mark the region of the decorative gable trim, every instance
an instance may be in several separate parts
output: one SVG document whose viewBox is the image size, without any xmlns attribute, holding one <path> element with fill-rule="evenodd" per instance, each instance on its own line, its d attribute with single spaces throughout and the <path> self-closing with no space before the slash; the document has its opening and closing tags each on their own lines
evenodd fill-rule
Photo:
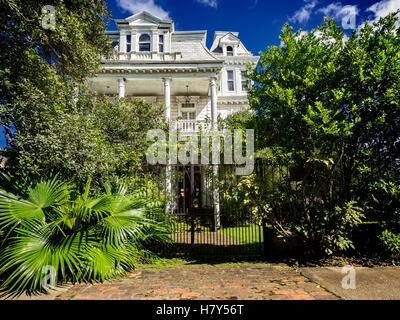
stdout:
<svg viewBox="0 0 400 320">
<path fill-rule="evenodd" d="M 172 21 L 168 20 L 163 20 L 145 11 L 141 11 L 143 12 L 138 13 L 127 18 L 124 20 L 126 21 L 130 23 L 131 23 L 138 20 L 142 20 L 157 24 L 162 23 L 172 23 Z"/>
<path fill-rule="evenodd" d="M 240 39 L 236 36 L 230 32 L 224 36 L 220 38 L 220 44 L 226 43 L 228 44 L 235 43 L 233 44 L 238 44 L 240 43 Z"/>
</svg>

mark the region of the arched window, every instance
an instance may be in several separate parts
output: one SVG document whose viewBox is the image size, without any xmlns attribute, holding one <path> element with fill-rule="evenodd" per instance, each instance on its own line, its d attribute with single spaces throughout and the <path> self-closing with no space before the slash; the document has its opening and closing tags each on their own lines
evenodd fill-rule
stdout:
<svg viewBox="0 0 400 320">
<path fill-rule="evenodd" d="M 143 52 L 150 51 L 151 45 L 151 37 L 147 34 L 142 34 L 139 39 L 139 51 Z"/>
<path fill-rule="evenodd" d="M 227 49 L 227 56 L 233 56 L 233 50 L 232 46 L 228 46 Z"/>
</svg>

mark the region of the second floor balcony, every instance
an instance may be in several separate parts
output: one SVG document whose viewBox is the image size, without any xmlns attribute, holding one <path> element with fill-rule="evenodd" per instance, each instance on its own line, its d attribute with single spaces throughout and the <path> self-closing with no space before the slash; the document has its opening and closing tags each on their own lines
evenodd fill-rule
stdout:
<svg viewBox="0 0 400 320">
<path fill-rule="evenodd" d="M 173 127 L 180 133 L 184 135 L 190 135 L 196 133 L 198 133 L 203 130 L 207 130 L 210 128 L 210 124 L 203 120 L 179 120 L 179 119 L 172 122 Z"/>
<path fill-rule="evenodd" d="M 111 60 L 134 61 L 161 61 L 159 62 L 168 61 L 177 61 L 181 60 L 182 56 L 181 52 L 173 52 L 169 53 L 165 52 L 128 52 L 126 53 L 118 52 L 118 47 L 114 52 L 110 59 Z"/>
</svg>

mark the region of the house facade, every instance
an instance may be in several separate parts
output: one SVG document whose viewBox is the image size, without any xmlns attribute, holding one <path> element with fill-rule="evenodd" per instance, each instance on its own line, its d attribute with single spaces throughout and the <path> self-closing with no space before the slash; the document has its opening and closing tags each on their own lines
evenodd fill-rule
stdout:
<svg viewBox="0 0 400 320">
<path fill-rule="evenodd" d="M 190 135 L 197 132 L 207 118 L 212 127 L 216 128 L 218 116 L 225 117 L 235 112 L 248 108 L 247 90 L 251 84 L 245 76 L 248 64 L 253 67 L 257 65 L 259 58 L 248 51 L 241 41 L 238 32 L 215 31 L 211 48 L 206 47 L 207 31 L 176 31 L 173 21 L 160 19 L 146 12 L 142 12 L 121 20 L 115 20 L 118 30 L 107 32 L 111 40 L 114 51 L 113 58 L 102 61 L 102 70 L 97 76 L 89 81 L 89 87 L 100 94 L 109 95 L 117 95 L 121 98 L 141 98 L 152 104 L 165 106 L 165 118 L 180 132 Z M 199 183 L 199 187 L 194 186 L 197 174 L 203 182 L 205 179 L 200 168 L 191 168 L 190 173 L 190 187 L 188 191 L 192 195 L 196 189 L 202 189 L 196 193 L 204 194 L 204 183 Z M 199 206 L 208 206 L 204 196 L 202 200 L 188 201 L 177 200 L 173 207 L 191 206 L 194 202 Z M 182 190 L 182 181 L 177 184 L 167 180 L 167 187 L 171 193 L 180 195 Z M 186 186 L 182 192 L 186 194 Z M 213 199 L 214 206 L 217 200 Z"/>
</svg>

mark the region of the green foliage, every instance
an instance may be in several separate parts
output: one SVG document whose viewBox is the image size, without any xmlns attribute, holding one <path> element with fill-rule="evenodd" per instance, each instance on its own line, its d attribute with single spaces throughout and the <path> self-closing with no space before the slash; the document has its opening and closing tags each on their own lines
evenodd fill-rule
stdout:
<svg viewBox="0 0 400 320">
<path fill-rule="evenodd" d="M 0 253 L 0 274 L 4 279 L 0 287 L 7 294 L 20 294 L 25 291 L 33 293 L 44 291 L 43 282 L 48 265 L 55 269 L 58 283 L 69 281 L 75 282 L 90 281 L 102 282 L 124 274 L 135 267 L 135 264 L 147 254 L 143 247 L 148 241 L 167 240 L 165 228 L 145 217 L 146 201 L 134 195 L 126 194 L 123 187 L 119 188 L 119 192 L 108 193 L 95 197 L 90 196 L 90 181 L 82 191 L 69 184 L 54 179 L 49 181 L 41 181 L 26 191 L 27 198 L 0 190 L 0 230 L 5 235 L 2 239 L 2 249 Z"/>
<path fill-rule="evenodd" d="M 331 254 L 336 250 L 346 250 L 350 248 L 355 249 L 352 241 L 350 237 L 352 231 L 365 217 L 361 208 L 357 206 L 353 200 L 344 204 L 342 208 L 336 206 L 333 216 L 326 209 L 323 215 L 318 215 L 319 218 L 323 217 L 324 221 L 320 223 L 321 229 L 318 231 L 325 233 L 321 236 L 323 243 L 323 247 L 326 253 Z"/>
<path fill-rule="evenodd" d="M 380 236 L 381 237 L 379 237 L 382 242 L 387 250 L 391 253 L 393 258 L 399 261 L 400 257 L 400 234 L 396 234 L 388 230 L 384 230 Z"/>
<path fill-rule="evenodd" d="M 251 121 L 257 133 L 257 153 L 282 173 L 272 189 L 264 188 L 265 180 L 257 178 L 251 183 L 254 187 L 250 198 L 260 219 L 271 225 L 284 236 L 298 235 L 313 252 L 321 250 L 331 254 L 335 250 L 345 250 L 352 247 L 351 233 L 361 218 L 378 220 L 372 209 L 378 209 L 389 213 L 379 218 L 385 221 L 399 206 L 399 198 L 396 192 L 400 178 L 399 155 L 400 121 L 400 29 L 396 28 L 396 12 L 371 25 L 367 24 L 353 32 L 348 40 L 333 19 L 327 21 L 320 27 L 308 33 L 296 32 L 288 24 L 282 29 L 282 47 L 269 47 L 266 52 L 262 52 L 259 66 L 248 76 L 256 83 L 249 93 L 250 104 L 256 115 Z M 358 207 L 363 207 L 365 218 Z"/>
<path fill-rule="evenodd" d="M 51 177 L 55 172 L 67 180 L 75 179 L 77 183 L 83 184 L 89 177 L 97 189 L 105 182 L 139 170 L 143 162 L 146 145 L 144 137 L 149 128 L 158 128 L 162 120 L 162 110 L 151 106 L 143 101 L 121 101 L 113 98 L 97 96 L 87 91 L 88 80 L 98 72 L 102 57 L 108 56 L 111 52 L 110 39 L 105 33 L 110 17 L 105 0 L 75 1 L 55 1 L 51 3 L 55 8 L 56 18 L 55 30 L 49 30 L 42 27 L 42 7 L 50 3 L 44 1 L 30 1 L 10 0 L 0 4 L 0 104 L 0 123 L 6 130 L 7 147 L 11 151 L 9 165 L 13 175 L 32 177 Z"/>
<path fill-rule="evenodd" d="M 161 115 L 163 111 L 139 100 L 121 104 L 115 99 L 87 94 L 81 96 L 77 102 L 76 107 L 68 112 L 61 111 L 54 114 L 46 123 L 42 123 L 40 130 L 27 131 L 23 134 L 16 135 L 12 140 L 16 145 L 21 147 L 13 166 L 19 174 L 25 174 L 46 177 L 50 177 L 52 172 L 56 172 L 66 179 L 73 179 L 78 183 L 91 178 L 97 188 L 109 180 L 114 180 L 118 177 L 134 175 L 142 170 L 142 166 L 145 162 L 145 153 L 147 146 L 145 135 L 148 130 L 163 126 Z"/>
</svg>

